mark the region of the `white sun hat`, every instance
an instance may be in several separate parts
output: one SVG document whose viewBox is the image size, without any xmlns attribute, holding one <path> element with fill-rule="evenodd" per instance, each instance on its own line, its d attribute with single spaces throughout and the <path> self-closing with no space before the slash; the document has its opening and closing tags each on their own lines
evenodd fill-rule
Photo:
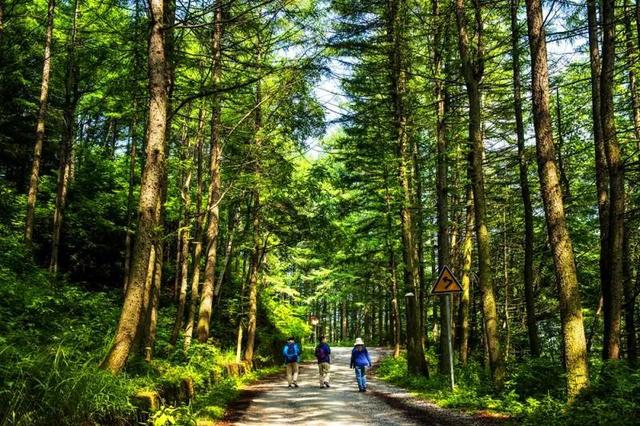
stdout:
<svg viewBox="0 0 640 426">
<path fill-rule="evenodd" d="M 363 342 L 362 338 L 356 338 L 356 340 L 354 344 L 354 346 L 359 345 L 364 345 L 364 340 Z"/>
</svg>

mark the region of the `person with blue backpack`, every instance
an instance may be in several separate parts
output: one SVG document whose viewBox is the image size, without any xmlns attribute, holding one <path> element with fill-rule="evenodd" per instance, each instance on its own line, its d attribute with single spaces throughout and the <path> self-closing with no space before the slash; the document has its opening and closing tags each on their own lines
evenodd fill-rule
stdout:
<svg viewBox="0 0 640 426">
<path fill-rule="evenodd" d="M 284 357 L 286 368 L 286 372 L 288 384 L 288 388 L 294 387 L 298 388 L 297 380 L 299 372 L 299 364 L 301 351 L 299 345 L 295 342 L 295 338 L 292 336 L 287 339 L 287 342 L 284 346 L 282 352 Z"/>
<path fill-rule="evenodd" d="M 355 368 L 355 373 L 358 386 L 360 392 L 366 392 L 367 383 L 366 382 L 366 368 L 373 366 L 370 357 L 362 339 L 361 338 L 357 338 L 354 344 L 351 356 L 350 368 Z"/>
<path fill-rule="evenodd" d="M 315 355 L 318 362 L 319 374 L 320 387 L 323 388 L 325 387 L 330 388 L 329 380 L 330 362 L 330 358 L 331 350 L 328 344 L 325 336 L 320 336 L 320 344 L 316 347 L 315 351 Z"/>
</svg>

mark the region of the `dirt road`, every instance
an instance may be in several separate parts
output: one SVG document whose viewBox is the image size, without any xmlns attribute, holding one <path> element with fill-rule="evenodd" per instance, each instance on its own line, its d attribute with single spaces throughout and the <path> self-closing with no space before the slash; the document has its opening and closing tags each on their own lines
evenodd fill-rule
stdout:
<svg viewBox="0 0 640 426">
<path fill-rule="evenodd" d="M 279 425 L 288 424 L 311 425 L 355 425 L 364 424 L 387 425 L 460 425 L 493 424 L 493 422 L 442 409 L 434 405 L 417 400 L 403 390 L 378 381 L 369 377 L 369 384 L 367 393 L 359 393 L 355 380 L 354 371 L 349 368 L 350 354 L 351 348 L 332 348 L 331 388 L 319 388 L 317 365 L 313 363 L 302 364 L 298 381 L 299 388 L 288 389 L 284 376 L 265 382 L 257 384 L 247 389 L 240 402 L 232 412 L 225 423 L 239 425 Z M 368 349 L 375 363 L 387 350 L 380 349 Z"/>
</svg>

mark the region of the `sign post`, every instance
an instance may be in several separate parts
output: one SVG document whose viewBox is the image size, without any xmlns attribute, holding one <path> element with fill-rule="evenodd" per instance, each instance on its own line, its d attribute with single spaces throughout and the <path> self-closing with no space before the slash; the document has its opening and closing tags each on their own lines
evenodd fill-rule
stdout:
<svg viewBox="0 0 640 426">
<path fill-rule="evenodd" d="M 453 358 L 452 335 L 451 302 L 452 294 L 459 293 L 463 291 L 462 287 L 446 264 L 444 265 L 441 271 L 438 279 L 433 286 L 431 292 L 432 295 L 437 295 L 445 298 L 445 311 L 444 313 L 446 321 L 445 333 L 448 347 L 448 363 L 451 387 L 453 389 L 455 385 L 454 376 Z"/>
<path fill-rule="evenodd" d="M 310 321 L 314 328 L 314 345 L 316 345 L 318 344 L 317 339 L 317 326 L 319 322 L 318 318 L 314 315 L 313 314 L 310 318 Z"/>
</svg>

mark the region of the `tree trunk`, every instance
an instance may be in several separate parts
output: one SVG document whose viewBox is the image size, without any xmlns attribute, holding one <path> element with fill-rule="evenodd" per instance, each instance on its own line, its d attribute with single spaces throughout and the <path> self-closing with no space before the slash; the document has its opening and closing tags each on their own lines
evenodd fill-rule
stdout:
<svg viewBox="0 0 640 426">
<path fill-rule="evenodd" d="M 624 174 L 620 148 L 617 142 L 613 102 L 614 78 L 615 44 L 615 0 L 604 0 L 602 5 L 603 38 L 602 47 L 602 67 L 600 79 L 600 97 L 602 128 L 609 174 L 609 234 L 607 250 L 609 271 L 607 284 L 603 289 L 604 334 L 603 349 L 603 359 L 618 359 L 620 355 L 620 341 L 623 285 L 624 280 L 623 265 L 624 215 L 625 206 L 624 183 Z"/>
<path fill-rule="evenodd" d="M 185 351 L 189 349 L 193 336 L 194 324 L 198 307 L 199 297 L 200 262 L 202 251 L 202 243 L 204 219 L 204 214 L 202 211 L 202 194 L 203 190 L 202 167 L 204 136 L 204 111 L 200 109 L 196 150 L 197 154 L 196 161 L 197 165 L 196 170 L 196 178 L 197 182 L 196 195 L 196 216 L 193 260 L 190 299 L 190 303 L 184 331 L 184 339 L 183 346 Z"/>
<path fill-rule="evenodd" d="M 187 135 L 188 130 L 186 126 L 183 135 L 183 149 L 184 153 L 183 158 L 186 163 L 186 168 L 183 172 L 182 186 L 180 195 L 182 204 L 183 214 L 178 233 L 180 241 L 180 264 L 175 266 L 180 268 L 180 281 L 178 303 L 177 311 L 174 326 L 170 340 L 171 345 L 175 345 L 179 336 L 183 323 L 187 298 L 189 263 L 189 247 L 191 222 L 191 191 L 192 169 L 192 162 L 186 159 L 196 157 L 193 147 L 194 138 L 192 138 Z M 202 111 L 198 114 L 202 118 Z"/>
<path fill-rule="evenodd" d="M 133 111 L 131 123 L 129 148 L 128 152 L 129 156 L 129 173 L 127 203 L 126 215 L 127 219 L 125 241 L 124 276 L 123 279 L 123 291 L 126 293 L 130 278 L 132 245 L 135 232 L 132 228 L 134 219 L 133 205 L 134 199 L 134 191 L 136 180 L 137 149 L 138 103 L 137 79 L 132 77 L 131 85 L 136 88 L 133 98 Z M 134 25 L 138 28 L 139 19 L 141 14 L 139 0 L 135 0 Z M 133 64 L 136 69 L 141 68 L 141 59 L 135 44 L 134 51 Z M 136 31 L 134 35 L 134 39 L 138 40 L 138 32 Z"/>
<path fill-rule="evenodd" d="M 390 279 L 391 305 L 391 326 L 393 334 L 393 344 L 394 350 L 393 354 L 394 358 L 398 358 L 400 354 L 401 332 L 400 316 L 398 298 L 397 265 L 396 266 L 395 251 L 393 246 L 392 229 L 393 229 L 392 218 L 391 195 L 389 191 L 389 186 L 387 182 L 387 174 L 385 169 L 385 197 L 387 210 L 386 214 L 387 224 L 387 232 L 386 241 L 388 256 L 388 266 Z"/>
<path fill-rule="evenodd" d="M 404 278 L 406 292 L 414 294 L 405 301 L 414 308 L 408 310 L 409 316 L 416 315 L 412 318 L 408 318 L 407 327 L 407 360 L 409 372 L 420 375 L 428 375 L 428 367 L 425 359 L 423 347 L 423 332 L 421 325 L 419 301 L 421 297 L 420 290 L 420 265 L 418 241 L 416 237 L 415 200 L 415 195 L 411 177 L 414 172 L 412 143 L 408 133 L 408 120 L 406 106 L 407 76 L 405 60 L 403 56 L 406 48 L 404 38 L 404 26 L 406 7 L 404 0 L 393 0 L 388 3 L 387 18 L 387 38 L 390 43 L 389 58 L 391 69 L 391 98 L 393 106 L 393 120 L 394 138 L 397 148 L 399 160 L 399 176 L 402 194 L 402 202 L 400 215 L 401 219 L 404 266 Z"/>
<path fill-rule="evenodd" d="M 198 323 L 198 340 L 203 343 L 208 340 L 213 301 L 213 296 L 215 281 L 215 271 L 217 256 L 217 245 L 219 226 L 219 205 L 221 197 L 221 154 L 222 154 L 220 117 L 221 113 L 221 105 L 219 96 L 214 95 L 211 124 L 211 148 L 209 196 L 207 209 L 208 213 L 207 244 L 206 259 Z M 216 0 L 215 6 L 214 27 L 212 34 L 212 53 L 213 57 L 212 74 L 212 84 L 214 91 L 219 84 L 221 76 L 221 55 L 222 25 L 222 0 Z"/>
<path fill-rule="evenodd" d="M 566 168 L 564 162 L 564 156 L 563 152 L 564 148 L 564 131 L 562 125 L 562 113 L 560 96 L 559 87 L 556 87 L 556 107 L 557 129 L 558 136 L 557 151 L 557 162 L 560 175 L 560 178 L 563 194 L 565 204 L 571 199 L 570 184 L 566 172 Z"/>
<path fill-rule="evenodd" d="M 76 61 L 76 45 L 79 8 L 79 1 L 74 0 L 72 24 L 67 47 L 67 61 L 65 73 L 65 99 L 63 115 L 64 121 L 64 128 L 59 153 L 59 160 L 57 188 L 53 221 L 52 242 L 49 271 L 53 273 L 58 273 L 59 261 L 58 259 L 63 221 L 71 170 L 73 146 L 75 135 L 75 120 L 76 108 L 79 100 L 78 85 L 78 69 Z"/>
<path fill-rule="evenodd" d="M 589 356 L 591 352 L 592 345 L 593 339 L 597 331 L 600 317 L 602 313 L 603 303 L 603 299 L 600 294 L 596 308 L 589 332 L 587 336 L 587 341 L 586 346 L 587 356 Z"/>
<path fill-rule="evenodd" d="M 252 155 L 253 164 L 254 184 L 252 209 L 253 213 L 252 222 L 253 244 L 250 269 L 248 281 L 248 289 L 249 293 L 248 302 L 247 344 L 245 350 L 244 359 L 250 366 L 253 361 L 256 330 L 257 328 L 257 306 L 258 274 L 261 257 L 260 249 L 261 217 L 260 186 L 261 173 L 260 158 L 262 141 L 262 137 L 261 133 L 263 124 L 262 121 L 262 83 L 259 79 L 256 84 L 255 99 L 255 110 L 253 156 Z M 258 44 L 255 64 L 262 64 L 262 57 L 261 46 Z M 267 239 L 265 238 L 265 246 Z"/>
<path fill-rule="evenodd" d="M 537 358 L 540 354 L 540 345 L 537 326 L 533 280 L 533 247 L 534 241 L 533 218 L 533 211 L 528 178 L 528 165 L 525 148 L 525 133 L 522 109 L 522 94 L 520 76 L 520 49 L 519 42 L 520 38 L 517 14 L 519 0 L 511 0 L 511 32 L 514 99 L 514 107 L 518 153 L 519 173 L 520 186 L 523 203 L 525 231 L 524 240 L 524 286 L 527 330 L 531 355 Z"/>
<path fill-rule="evenodd" d="M 625 36 L 627 64 L 628 70 L 629 89 L 631 100 L 631 117 L 634 129 L 634 134 L 636 145 L 636 149 L 640 152 L 640 102 L 638 98 L 638 88 L 635 69 L 637 60 L 637 50 L 633 41 L 633 34 L 631 18 L 632 11 L 628 0 L 624 0 L 624 16 Z"/>
<path fill-rule="evenodd" d="M 626 226 L 624 240 L 624 301 L 625 323 L 625 329 L 627 348 L 627 359 L 633 364 L 637 363 L 638 353 L 638 347 L 636 335 L 635 316 L 635 301 L 636 297 L 631 268 L 631 250 L 630 245 L 631 231 Z"/>
<path fill-rule="evenodd" d="M 599 218 L 600 247 L 599 266 L 600 272 L 601 294 L 609 281 L 608 250 L 609 218 L 608 193 L 608 170 L 605 145 L 602 127 L 601 113 L 600 84 L 601 69 L 598 43 L 597 14 L 596 0 L 587 0 L 589 42 L 591 73 L 592 115 L 595 155 L 596 186 Z M 602 310 L 603 302 L 602 296 L 600 296 L 587 343 L 587 353 L 590 352 L 594 334 L 598 323 L 598 319 Z"/>
<path fill-rule="evenodd" d="M 436 134 L 437 156 L 436 183 L 437 203 L 438 247 L 438 270 L 442 270 L 446 266 L 450 266 L 448 206 L 447 169 L 447 142 L 445 115 L 445 97 L 443 67 L 444 48 L 442 31 L 445 27 L 441 15 L 439 0 L 434 0 L 432 12 L 435 23 L 433 69 L 435 78 L 434 85 L 434 92 L 436 111 Z M 450 330 L 448 330 L 448 321 L 446 315 L 440 315 L 440 324 L 439 371 L 443 374 L 448 374 L 449 348 L 448 341 Z M 439 296 L 440 312 L 445 312 L 446 296 Z"/>
<path fill-rule="evenodd" d="M 149 107 L 146 142 L 147 156 L 142 178 L 138 211 L 138 224 L 135 239 L 130 281 L 113 343 L 101 367 L 115 373 L 121 370 L 128 358 L 142 318 L 142 309 L 144 298 L 150 296 L 145 287 L 153 245 L 158 237 L 156 228 L 165 171 L 165 141 L 167 118 L 167 83 L 166 74 L 167 64 L 164 41 L 164 5 L 162 0 L 150 0 L 150 11 L 151 21 L 148 48 L 149 78 Z"/>
<path fill-rule="evenodd" d="M 162 281 L 163 257 L 163 248 L 161 240 L 156 243 L 156 252 L 149 299 L 148 306 L 146 307 L 147 315 L 144 331 L 144 347 L 143 354 L 145 362 L 151 362 L 154 352 L 154 346 L 156 338 L 158 310 L 161 285 Z"/>
<path fill-rule="evenodd" d="M 133 110 L 134 109 L 130 132 L 129 155 L 129 176 L 127 202 L 127 220 L 125 240 L 124 276 L 123 281 L 123 289 L 125 294 L 129 283 L 130 275 L 132 244 L 132 237 L 135 231 L 132 229 L 133 215 L 133 203 L 135 180 L 136 179 L 137 135 L 136 129 L 137 125 L 137 102 L 134 98 Z"/>
<path fill-rule="evenodd" d="M 461 366 L 466 367 L 469 353 L 469 337 L 470 333 L 469 324 L 469 312 L 471 292 L 471 273 L 473 245 L 474 216 L 473 205 L 473 195 L 470 185 L 467 190 L 466 201 L 466 217 L 465 236 L 463 244 L 463 262 L 461 278 L 461 285 L 463 289 L 460 304 L 460 349 L 459 358 Z"/>
<path fill-rule="evenodd" d="M 538 170 L 550 244 L 553 252 L 560 307 L 564 349 L 564 356 L 567 372 L 567 387 L 569 399 L 572 400 L 583 389 L 588 386 L 588 367 L 583 320 L 572 243 L 567 227 L 557 165 L 555 159 L 549 101 L 549 86 L 546 45 L 542 9 L 540 0 L 526 0 L 529 39 L 532 64 L 532 84 L 533 114 L 537 148 Z"/>
<path fill-rule="evenodd" d="M 227 233 L 227 238 L 225 250 L 225 256 L 219 272 L 217 281 L 214 292 L 214 297 L 220 302 L 220 294 L 225 276 L 229 271 L 229 263 L 233 252 L 237 221 L 237 215 L 235 207 L 231 206 L 229 210 Z"/>
<path fill-rule="evenodd" d="M 479 274 L 479 286 L 481 291 L 482 305 L 486 342 L 489 354 L 489 362 L 494 384 L 498 389 L 503 386 L 505 378 L 505 367 L 499 341 L 497 309 L 491 274 L 490 238 L 486 221 L 486 207 L 483 168 L 483 138 L 481 122 L 481 102 L 480 83 L 484 70 L 484 57 L 482 37 L 482 20 L 479 0 L 474 0 L 474 7 L 477 36 L 477 44 L 474 48 L 475 57 L 471 57 L 469 38 L 467 34 L 466 20 L 464 12 L 464 0 L 456 0 L 456 19 L 459 35 L 458 39 L 463 73 L 465 80 L 469 102 L 469 141 L 471 148 L 469 159 L 474 200 L 475 228 L 478 252 Z"/>
<path fill-rule="evenodd" d="M 37 197 L 42 150 L 44 141 L 46 112 L 47 112 L 49 88 L 49 83 L 51 71 L 51 51 L 55 9 L 56 4 L 54 0 L 48 0 L 47 26 L 45 33 L 45 40 L 42 76 L 36 127 L 36 136 L 31 173 L 29 182 L 24 237 L 27 244 L 31 244 L 32 239 L 35 209 Z"/>
</svg>

